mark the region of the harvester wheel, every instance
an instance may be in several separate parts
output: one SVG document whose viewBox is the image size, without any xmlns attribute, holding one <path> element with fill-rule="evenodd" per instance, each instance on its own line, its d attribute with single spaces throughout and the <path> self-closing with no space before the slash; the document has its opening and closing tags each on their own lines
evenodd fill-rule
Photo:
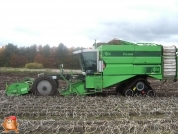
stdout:
<svg viewBox="0 0 178 134">
<path fill-rule="evenodd" d="M 144 79 L 137 81 L 136 84 L 133 85 L 133 89 L 135 89 L 134 95 L 135 94 L 140 95 L 144 95 L 142 96 L 146 95 L 147 95 L 147 94 L 150 90 L 150 95 L 152 90 L 152 89 L 148 81 Z"/>
<path fill-rule="evenodd" d="M 124 96 L 129 97 L 129 96 L 132 97 L 134 96 L 133 90 L 129 89 L 127 89 L 126 91 L 125 89 Z"/>
<path fill-rule="evenodd" d="M 155 97 L 156 94 L 154 90 L 150 90 L 147 92 L 147 96 L 154 97 Z"/>
<path fill-rule="evenodd" d="M 146 85 L 142 82 L 138 82 L 136 85 L 137 90 L 140 91 L 144 90 L 145 86 Z"/>
<path fill-rule="evenodd" d="M 35 95 L 47 96 L 54 95 L 55 95 L 55 94 L 57 91 L 57 86 L 55 80 L 54 81 L 51 77 L 43 76 L 38 78 L 37 78 L 33 84 L 32 91 Z"/>
</svg>

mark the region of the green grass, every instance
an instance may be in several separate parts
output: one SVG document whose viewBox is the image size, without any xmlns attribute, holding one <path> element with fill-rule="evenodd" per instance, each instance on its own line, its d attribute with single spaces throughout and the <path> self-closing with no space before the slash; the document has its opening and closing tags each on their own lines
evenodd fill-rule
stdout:
<svg viewBox="0 0 178 134">
<path fill-rule="evenodd" d="M 34 62 L 32 63 L 27 63 L 25 66 L 25 68 L 30 69 L 43 69 L 44 68 L 43 64 Z"/>
</svg>

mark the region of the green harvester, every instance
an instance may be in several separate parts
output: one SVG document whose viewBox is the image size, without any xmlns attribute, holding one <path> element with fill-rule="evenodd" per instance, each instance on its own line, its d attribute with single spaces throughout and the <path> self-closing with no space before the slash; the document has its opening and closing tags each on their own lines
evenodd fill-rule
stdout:
<svg viewBox="0 0 178 134">
<path fill-rule="evenodd" d="M 133 43 L 121 40 L 117 40 L 117 43 L 95 43 L 93 49 L 84 49 L 73 52 L 78 56 L 82 72 L 74 74 L 72 73 L 69 74 L 63 73 L 63 66 L 61 66 L 61 73 L 57 74 L 39 74 L 36 79 L 28 78 L 21 82 L 11 84 L 6 86 L 6 95 L 18 95 L 27 94 L 31 92 L 37 95 L 46 96 L 55 95 L 59 90 L 59 94 L 64 96 L 71 95 L 85 95 L 90 94 L 101 93 L 109 89 L 114 89 L 110 87 L 114 87 L 116 94 L 120 94 L 124 96 L 145 95 L 151 96 L 155 96 L 155 92 L 148 81 L 148 78 L 151 78 L 159 80 L 167 80 L 167 79 L 175 81 L 177 80 L 178 74 L 177 68 L 178 66 L 177 49 L 175 45 L 169 46 L 165 46 L 157 44 L 149 43 Z M 64 80 L 67 85 L 65 89 L 59 89 L 61 82 L 60 84 L 59 80 Z"/>
</svg>

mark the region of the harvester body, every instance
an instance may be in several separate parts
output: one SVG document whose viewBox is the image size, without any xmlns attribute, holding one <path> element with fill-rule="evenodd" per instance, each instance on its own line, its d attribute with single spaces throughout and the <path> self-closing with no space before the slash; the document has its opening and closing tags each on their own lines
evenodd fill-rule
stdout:
<svg viewBox="0 0 178 134">
<path fill-rule="evenodd" d="M 57 89 L 59 84 L 58 81 L 59 79 L 65 80 L 67 84 L 67 88 L 59 90 L 60 95 L 83 95 L 92 94 L 100 92 L 107 88 L 114 87 L 116 88 L 116 93 L 124 95 L 132 96 L 135 94 L 151 95 L 155 95 L 154 91 L 147 80 L 148 76 L 149 77 L 160 80 L 170 79 L 177 80 L 178 74 L 177 68 L 178 64 L 177 54 L 176 56 L 177 48 L 174 46 L 165 46 L 154 44 L 137 44 L 124 41 L 120 41 L 119 45 L 111 44 L 102 44 L 94 49 L 86 49 L 75 51 L 74 54 L 77 54 L 79 59 L 82 72 L 82 74 L 63 74 L 63 70 L 59 75 L 48 75 L 49 78 L 42 76 L 38 79 L 34 81 L 31 90 L 40 95 L 50 95 L 54 94 Z M 9 91 L 7 88 L 7 92 Z"/>
<path fill-rule="evenodd" d="M 73 53 L 78 54 L 82 71 L 84 76 L 85 76 L 81 83 L 81 80 L 78 84 L 80 88 L 77 90 L 83 90 L 81 94 L 90 94 L 104 91 L 103 89 L 115 86 L 119 89 L 115 89 L 122 94 L 126 94 L 126 92 L 132 90 L 131 96 L 136 93 L 143 94 L 151 93 L 150 91 L 154 94 L 152 89 L 147 79 L 149 77 L 160 80 L 164 80 L 168 79 L 176 81 L 178 75 L 177 68 L 178 62 L 176 54 L 177 50 L 175 46 L 165 46 L 154 44 L 143 44 L 145 43 L 140 44 L 136 44 L 123 41 L 120 45 L 107 44 L 99 46 L 95 49 L 91 49 L 79 50 Z M 68 94 L 72 93 L 76 91 L 72 89 L 66 91 Z M 77 91 L 76 94 L 81 95 Z M 77 87 L 74 88 L 77 89 Z"/>
</svg>

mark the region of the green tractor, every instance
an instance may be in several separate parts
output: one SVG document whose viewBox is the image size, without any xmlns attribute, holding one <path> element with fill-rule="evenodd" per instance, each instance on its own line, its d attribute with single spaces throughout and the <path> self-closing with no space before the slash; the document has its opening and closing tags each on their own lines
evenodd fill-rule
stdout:
<svg viewBox="0 0 178 134">
<path fill-rule="evenodd" d="M 159 80 L 164 80 L 168 79 L 176 81 L 178 76 L 177 65 L 178 67 L 177 52 L 177 48 L 174 46 L 164 46 L 156 44 L 145 43 L 141 43 L 137 44 L 125 41 L 119 40 L 119 44 L 105 43 L 93 49 L 86 49 L 75 51 L 74 54 L 78 55 L 80 63 L 82 73 L 71 74 L 67 74 L 63 73 L 63 66 L 61 66 L 61 73 L 54 75 L 43 74 L 39 74 L 37 79 L 33 79 L 29 78 L 23 81 L 23 82 L 11 84 L 10 86 L 6 85 L 6 95 L 17 95 L 26 94 L 31 92 L 37 95 L 45 96 L 54 95 L 59 91 L 59 94 L 64 96 L 71 95 L 84 95 L 91 94 L 100 93 L 115 86 L 115 93 L 120 94 L 124 96 L 145 95 L 151 96 L 155 96 L 155 92 L 150 85 L 147 79 L 149 77 Z M 67 84 L 66 89 L 62 89 L 58 90 L 59 84 L 60 86 L 59 80 L 65 80 Z"/>
</svg>

